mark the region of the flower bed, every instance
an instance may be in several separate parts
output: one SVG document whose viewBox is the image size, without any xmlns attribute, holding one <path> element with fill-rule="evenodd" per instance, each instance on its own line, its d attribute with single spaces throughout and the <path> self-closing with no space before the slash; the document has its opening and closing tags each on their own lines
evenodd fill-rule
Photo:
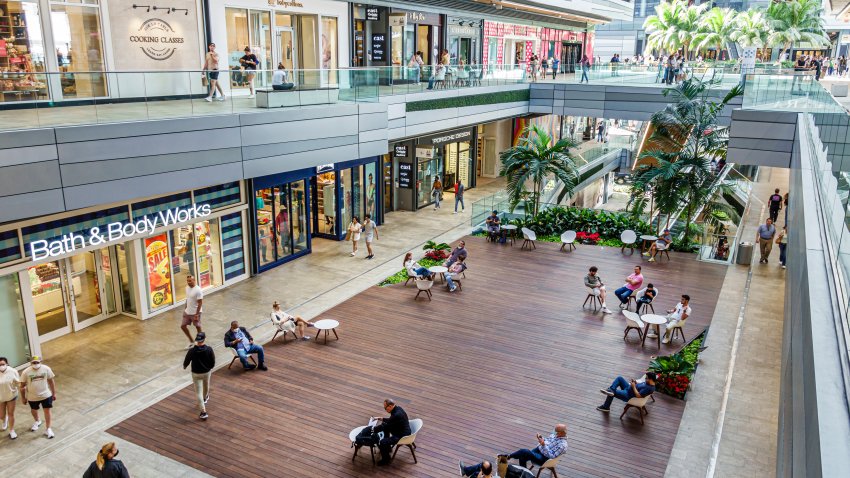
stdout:
<svg viewBox="0 0 850 478">
<path fill-rule="evenodd" d="M 678 399 L 684 399 L 689 388 L 698 363 L 698 351 L 705 339 L 705 332 L 703 332 L 677 353 L 669 356 L 660 356 L 650 362 L 649 370 L 659 375 L 656 382 L 658 391 Z"/>
<path fill-rule="evenodd" d="M 400 271 L 386 278 L 377 285 L 382 287 L 394 284 L 405 282 L 408 277 L 406 269 L 401 269 Z M 426 268 L 429 268 L 436 265 L 441 265 L 446 261 L 431 259 L 425 257 L 418 261 L 420 265 Z"/>
</svg>

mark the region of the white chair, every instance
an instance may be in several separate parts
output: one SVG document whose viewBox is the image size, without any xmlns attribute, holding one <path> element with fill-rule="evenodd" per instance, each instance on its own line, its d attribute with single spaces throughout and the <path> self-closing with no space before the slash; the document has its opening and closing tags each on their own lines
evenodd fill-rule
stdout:
<svg viewBox="0 0 850 478">
<path fill-rule="evenodd" d="M 652 314 L 655 314 L 653 303 L 657 299 L 660 292 L 657 287 L 652 287 L 655 291 L 655 295 L 650 303 L 640 303 L 636 301 L 644 296 L 647 288 L 641 289 L 629 297 L 630 302 L 633 300 L 639 305 L 636 308 L 636 312 L 641 315 L 641 309 L 643 310 L 643 314 L 646 314 L 648 309 L 652 310 Z M 637 299 L 632 298 L 636 297 Z"/>
<path fill-rule="evenodd" d="M 561 251 L 563 251 L 568 244 L 571 250 L 576 248 L 574 244 L 576 237 L 576 232 L 571 230 L 564 232 L 561 236 L 561 243 L 562 241 Z"/>
<path fill-rule="evenodd" d="M 623 310 L 622 312 L 626 319 L 626 327 L 624 333 L 624 342 L 627 338 L 630 330 L 634 329 L 638 331 L 640 341 L 643 340 L 643 330 L 644 324 L 637 313 L 627 310 Z"/>
<path fill-rule="evenodd" d="M 602 305 L 602 300 L 599 296 L 595 294 L 591 288 L 588 288 L 588 294 L 583 304 L 583 308 L 585 308 L 589 300 L 595 311 L 597 307 L 597 302 L 600 308 Z"/>
<path fill-rule="evenodd" d="M 227 347 L 228 350 L 232 353 L 233 357 L 227 369 L 231 369 L 232 366 L 235 361 L 239 359 L 239 356 L 235 348 L 231 347 Z M 248 359 L 256 366 L 257 364 L 253 356 L 254 355 L 249 354 Z"/>
<path fill-rule="evenodd" d="M 635 244 L 636 246 L 637 237 L 636 233 L 632 230 L 624 230 L 621 234 L 620 238 L 623 245 L 620 252 L 624 252 L 625 247 L 630 247 L 632 253 L 634 252 Z"/>
<path fill-rule="evenodd" d="M 272 341 L 277 337 L 279 333 L 283 333 L 284 344 L 286 341 L 286 334 L 291 333 L 296 341 L 298 337 L 295 332 L 295 329 L 291 330 L 286 330 L 283 325 L 284 321 L 280 320 L 276 315 L 272 315 L 271 320 L 276 329 L 277 329 L 272 339 Z"/>
<path fill-rule="evenodd" d="M 417 287 L 418 291 L 414 299 L 417 300 L 420 294 L 425 292 L 427 297 L 430 302 L 432 297 L 431 289 L 434 283 L 432 280 L 422 279 L 415 279 L 415 283 Z"/>
<path fill-rule="evenodd" d="M 435 89 L 438 89 L 438 87 L 447 88 L 446 81 L 446 68 L 444 67 L 438 69 L 435 74 Z"/>
<path fill-rule="evenodd" d="M 539 467 L 536 477 L 539 478 L 541 473 L 545 469 L 550 469 L 552 478 L 557 478 L 556 467 L 562 455 L 556 457 L 548 460 L 543 464 Z M 532 470 L 534 467 L 532 464 L 528 470 Z"/>
<path fill-rule="evenodd" d="M 416 280 L 417 276 L 412 270 L 408 269 L 407 272 L 407 279 L 405 283 L 405 285 L 406 287 L 411 280 Z"/>
<path fill-rule="evenodd" d="M 639 412 L 641 423 L 643 426 L 644 422 L 644 414 L 648 415 L 648 410 L 646 409 L 646 405 L 650 397 L 652 397 L 652 394 L 646 396 L 638 398 L 638 397 L 631 398 L 626 404 L 620 418 L 622 420 L 627 411 L 631 408 L 636 408 Z"/>
<path fill-rule="evenodd" d="M 521 249 L 524 249 L 527 245 L 531 245 L 536 250 L 535 240 L 536 242 L 536 236 L 535 232 L 527 228 L 523 227 L 522 230 L 524 241 L 523 245 L 522 245 Z"/>
<path fill-rule="evenodd" d="M 411 432 L 411 434 L 400 439 L 395 446 L 395 449 L 390 460 L 394 460 L 396 454 L 401 446 L 407 446 L 410 450 L 414 460 L 414 463 L 418 463 L 415 454 L 416 445 L 415 443 L 416 435 L 423 425 L 423 419 L 414 419 L 409 421 L 409 425 Z"/>
</svg>

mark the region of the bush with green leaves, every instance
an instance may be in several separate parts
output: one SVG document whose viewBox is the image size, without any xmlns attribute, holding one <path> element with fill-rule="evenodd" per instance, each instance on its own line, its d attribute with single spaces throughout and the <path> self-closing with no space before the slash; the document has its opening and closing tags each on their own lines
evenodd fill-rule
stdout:
<svg viewBox="0 0 850 478">
<path fill-rule="evenodd" d="M 400 271 L 386 278 L 377 285 L 381 287 L 405 282 L 408 278 L 407 269 L 401 269 Z M 418 262 L 422 267 L 429 268 L 436 265 L 441 265 L 445 262 L 442 260 L 434 260 L 426 257 L 419 260 Z"/>
<path fill-rule="evenodd" d="M 558 236 L 569 229 L 578 232 L 599 233 L 606 245 L 610 244 L 608 240 L 618 239 L 623 231 L 629 229 L 634 231 L 639 235 L 652 233 L 652 227 L 643 221 L 625 213 L 572 207 L 555 207 L 542 211 L 534 217 L 515 219 L 509 222 L 520 227 L 525 227 L 535 232 L 539 236 Z"/>
</svg>

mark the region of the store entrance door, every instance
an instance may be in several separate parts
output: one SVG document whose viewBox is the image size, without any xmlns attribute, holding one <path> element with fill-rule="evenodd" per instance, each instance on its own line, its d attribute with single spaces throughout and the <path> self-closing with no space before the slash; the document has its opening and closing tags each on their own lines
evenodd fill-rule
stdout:
<svg viewBox="0 0 850 478">
<path fill-rule="evenodd" d="M 71 257 L 32 267 L 28 272 L 32 294 L 33 307 L 39 336 L 43 342 L 89 326 L 118 313 L 116 290 L 115 284 L 123 279 L 115 279 L 113 266 L 116 262 L 115 246 L 81 253 Z"/>
<path fill-rule="evenodd" d="M 562 43 L 561 54 L 561 71 L 565 73 L 575 73 L 577 66 L 581 60 L 581 44 L 566 43 Z"/>
<path fill-rule="evenodd" d="M 289 81 L 294 82 L 293 76 L 297 65 L 296 57 L 297 58 L 294 32 L 292 28 L 276 28 L 276 56 L 278 60 L 274 65 L 275 69 L 278 63 L 283 63 L 290 76 Z"/>
</svg>

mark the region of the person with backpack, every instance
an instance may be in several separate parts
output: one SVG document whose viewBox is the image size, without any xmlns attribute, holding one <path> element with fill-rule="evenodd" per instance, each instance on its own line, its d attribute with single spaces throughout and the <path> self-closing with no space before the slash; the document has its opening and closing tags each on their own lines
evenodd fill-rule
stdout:
<svg viewBox="0 0 850 478">
<path fill-rule="evenodd" d="M 769 215 L 770 219 L 775 223 L 777 220 L 779 212 L 782 208 L 784 198 L 780 194 L 780 189 L 776 188 L 773 195 L 770 196 L 768 201 Z"/>
</svg>

